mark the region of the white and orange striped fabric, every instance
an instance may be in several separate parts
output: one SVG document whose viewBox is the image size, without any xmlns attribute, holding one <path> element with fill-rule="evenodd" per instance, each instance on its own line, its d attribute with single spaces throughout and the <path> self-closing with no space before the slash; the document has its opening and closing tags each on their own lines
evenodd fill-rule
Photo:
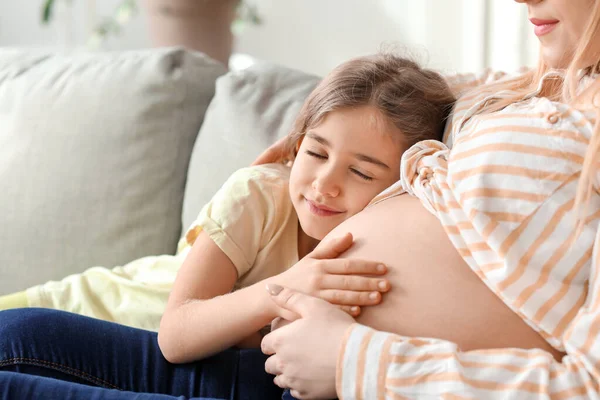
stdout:
<svg viewBox="0 0 600 400">
<path fill-rule="evenodd" d="M 429 210 L 439 218 L 454 245 L 475 273 L 510 307 L 555 348 L 568 353 L 559 364 L 550 354 L 539 350 L 502 349 L 463 352 L 454 344 L 443 340 L 405 337 L 381 332 L 356 324 L 348 331 L 339 361 L 337 387 L 342 399 L 402 399 L 406 398 L 491 399 L 518 398 L 585 399 L 600 398 L 600 235 L 597 230 L 600 214 L 600 197 L 596 192 L 585 212 L 586 226 L 576 235 L 578 211 L 573 206 L 584 157 L 594 124 L 595 113 L 585 113 L 564 104 L 537 97 L 543 84 L 556 75 L 549 72 L 538 89 L 522 101 L 495 113 L 476 114 L 488 100 L 506 97 L 510 92 L 489 93 L 484 86 L 464 95 L 457 103 L 446 143 L 428 141 L 417 144 L 404 154 L 400 182 L 381 195 L 376 201 L 405 192 L 418 197 Z"/>
</svg>

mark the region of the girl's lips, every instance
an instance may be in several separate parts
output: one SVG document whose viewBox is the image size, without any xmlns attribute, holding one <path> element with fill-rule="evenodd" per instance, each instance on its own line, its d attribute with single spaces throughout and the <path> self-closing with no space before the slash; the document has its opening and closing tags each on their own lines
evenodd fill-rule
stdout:
<svg viewBox="0 0 600 400">
<path fill-rule="evenodd" d="M 306 198 L 306 202 L 311 213 L 312 213 L 318 216 L 331 216 L 341 214 L 342 212 L 330 208 L 319 204 L 307 199 Z"/>
<path fill-rule="evenodd" d="M 531 18 L 531 23 L 535 25 L 534 32 L 537 36 L 542 36 L 547 34 L 551 32 L 557 25 L 559 21 L 557 20 L 546 20 Z"/>
</svg>

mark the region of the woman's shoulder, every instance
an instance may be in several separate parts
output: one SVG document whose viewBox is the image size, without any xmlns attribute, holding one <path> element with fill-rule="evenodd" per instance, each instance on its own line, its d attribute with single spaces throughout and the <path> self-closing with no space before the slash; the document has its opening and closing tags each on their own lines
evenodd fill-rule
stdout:
<svg viewBox="0 0 600 400">
<path fill-rule="evenodd" d="M 481 130 L 480 120 L 487 121 L 487 124 L 518 126 L 529 126 L 542 124 L 550 128 L 558 128 L 579 131 L 589 137 L 591 127 L 595 122 L 595 112 L 585 112 L 574 105 L 552 100 L 539 95 L 543 87 L 544 81 L 528 92 L 519 92 L 511 88 L 517 80 L 528 78 L 522 74 L 513 74 L 494 79 L 490 78 L 488 82 L 467 92 L 457 100 L 445 138 L 453 144 L 452 137 L 462 134 L 468 122 L 478 121 L 476 130 Z M 553 79 L 554 75 L 548 74 L 547 80 Z M 500 106 L 494 108 L 493 104 L 499 102 Z M 492 110 L 487 109 L 490 104 Z"/>
<path fill-rule="evenodd" d="M 445 78 L 448 84 L 455 95 L 459 99 L 467 93 L 473 90 L 475 90 L 491 82 L 495 82 L 508 75 L 502 71 L 497 71 L 490 69 L 486 69 L 478 73 L 468 73 L 446 74 Z"/>
<path fill-rule="evenodd" d="M 522 69 L 513 73 L 508 73 L 501 71 L 497 71 L 487 70 L 473 77 L 471 81 L 466 81 L 459 85 L 455 91 L 457 98 L 457 108 L 465 108 L 469 105 L 474 104 L 487 97 L 495 95 L 503 82 L 509 83 L 509 82 L 520 78 L 530 70 Z"/>
</svg>

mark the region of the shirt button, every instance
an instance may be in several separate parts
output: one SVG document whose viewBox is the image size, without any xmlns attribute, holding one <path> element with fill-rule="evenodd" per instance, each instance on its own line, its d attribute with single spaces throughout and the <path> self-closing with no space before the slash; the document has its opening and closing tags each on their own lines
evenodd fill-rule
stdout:
<svg viewBox="0 0 600 400">
<path fill-rule="evenodd" d="M 559 122 L 560 118 L 558 114 L 559 113 L 551 113 L 553 114 L 549 114 L 546 119 L 547 121 L 548 122 L 552 124 L 557 124 L 555 123 Z"/>
</svg>

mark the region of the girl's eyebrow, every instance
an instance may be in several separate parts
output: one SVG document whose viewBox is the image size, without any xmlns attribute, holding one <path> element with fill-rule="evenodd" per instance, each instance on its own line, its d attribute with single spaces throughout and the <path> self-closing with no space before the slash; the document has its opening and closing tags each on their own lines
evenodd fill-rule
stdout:
<svg viewBox="0 0 600 400">
<path fill-rule="evenodd" d="M 353 153 L 354 157 L 361 161 L 368 162 L 375 165 L 389 170 L 391 168 L 387 164 L 373 157 L 360 153 Z M 323 145 L 327 147 L 331 147 L 330 142 L 326 139 L 313 131 L 308 131 L 305 136 L 318 142 Z"/>
<path fill-rule="evenodd" d="M 329 141 L 324 138 L 313 131 L 308 131 L 305 136 L 314 140 L 327 147 L 330 147 L 330 145 Z"/>
</svg>

